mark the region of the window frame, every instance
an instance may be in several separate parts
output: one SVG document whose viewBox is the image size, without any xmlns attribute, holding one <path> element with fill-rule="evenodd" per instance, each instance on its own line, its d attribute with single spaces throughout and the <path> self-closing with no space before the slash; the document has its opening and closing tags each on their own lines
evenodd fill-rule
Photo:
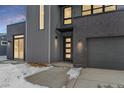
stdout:
<svg viewBox="0 0 124 93">
<path fill-rule="evenodd" d="M 102 7 L 96 8 L 93 8 L 93 5 L 89 5 L 91 6 L 91 9 L 85 10 L 83 12 L 83 4 L 81 7 L 81 15 L 84 16 L 88 16 L 93 15 L 106 13 L 116 11 L 117 9 L 117 5 L 111 5 L 105 6 L 107 5 L 102 5 Z M 107 7 L 111 7 L 109 6 L 115 6 L 116 8 L 116 10 L 109 11 L 105 11 L 106 6 Z M 93 10 L 101 9 L 102 8 L 102 12 L 98 13 L 93 13 Z M 84 14 L 82 13 L 87 11 L 91 11 L 91 14 L 87 15 L 82 15 Z"/>
<path fill-rule="evenodd" d="M 63 26 L 64 25 L 71 25 L 72 23 L 72 13 L 73 15 L 72 11 L 73 12 L 72 8 L 73 10 L 72 6 L 67 6 L 63 7 Z M 67 18 L 64 18 L 65 16 L 65 9 L 70 7 L 71 9 L 71 17 Z M 70 18 L 71 22 L 70 24 L 65 24 L 64 22 L 65 20 L 69 20 Z"/>
<path fill-rule="evenodd" d="M 40 18 L 39 26 L 40 30 L 44 30 L 45 28 L 45 5 L 40 5 L 40 10 L 39 8 L 40 14 L 39 13 L 40 17 L 39 20 Z M 41 6 L 43 6 L 43 29 L 41 26 Z"/>
</svg>

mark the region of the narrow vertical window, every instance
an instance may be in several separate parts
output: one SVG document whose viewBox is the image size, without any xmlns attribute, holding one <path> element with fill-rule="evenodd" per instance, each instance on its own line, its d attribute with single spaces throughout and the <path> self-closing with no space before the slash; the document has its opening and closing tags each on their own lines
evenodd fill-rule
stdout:
<svg viewBox="0 0 124 93">
<path fill-rule="evenodd" d="M 72 22 L 72 7 L 66 7 L 68 8 L 64 8 L 64 24 L 71 24 Z"/>
<path fill-rule="evenodd" d="M 44 29 L 44 6 L 42 5 L 40 5 L 40 29 Z"/>
</svg>

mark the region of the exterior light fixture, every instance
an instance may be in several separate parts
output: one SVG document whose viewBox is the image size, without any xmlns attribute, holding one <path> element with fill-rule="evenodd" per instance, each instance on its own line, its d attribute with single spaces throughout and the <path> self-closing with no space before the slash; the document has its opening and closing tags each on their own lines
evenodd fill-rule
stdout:
<svg viewBox="0 0 124 93">
<path fill-rule="evenodd" d="M 11 43 L 11 41 L 8 41 L 7 44 L 9 47 Z"/>
<path fill-rule="evenodd" d="M 59 37 L 55 36 L 55 49 L 57 49 L 58 45 L 58 38 Z"/>
<path fill-rule="evenodd" d="M 55 39 L 58 39 L 57 35 L 56 37 L 55 35 Z"/>
<path fill-rule="evenodd" d="M 81 53 L 84 47 L 83 42 L 82 43 L 80 39 L 77 44 L 77 49 L 78 53 Z"/>
</svg>

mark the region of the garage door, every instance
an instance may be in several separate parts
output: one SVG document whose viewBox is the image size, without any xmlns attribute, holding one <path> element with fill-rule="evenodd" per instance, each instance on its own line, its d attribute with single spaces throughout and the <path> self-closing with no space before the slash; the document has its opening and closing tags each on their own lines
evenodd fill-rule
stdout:
<svg viewBox="0 0 124 93">
<path fill-rule="evenodd" d="M 112 37 L 110 38 L 98 38 L 88 39 L 87 43 L 88 41 L 88 67 L 102 68 L 113 69 L 124 69 L 124 37 Z"/>
</svg>

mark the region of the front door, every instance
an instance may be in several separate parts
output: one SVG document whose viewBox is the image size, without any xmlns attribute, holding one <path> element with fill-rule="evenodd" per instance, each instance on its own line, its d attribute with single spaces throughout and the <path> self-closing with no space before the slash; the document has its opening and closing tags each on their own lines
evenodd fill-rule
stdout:
<svg viewBox="0 0 124 93">
<path fill-rule="evenodd" d="M 72 61 L 72 37 L 64 37 L 64 61 L 68 61 L 68 62 Z"/>
<path fill-rule="evenodd" d="M 22 59 L 23 61 L 24 57 L 24 35 L 16 35 L 18 36 L 14 36 L 14 59 Z"/>
</svg>

